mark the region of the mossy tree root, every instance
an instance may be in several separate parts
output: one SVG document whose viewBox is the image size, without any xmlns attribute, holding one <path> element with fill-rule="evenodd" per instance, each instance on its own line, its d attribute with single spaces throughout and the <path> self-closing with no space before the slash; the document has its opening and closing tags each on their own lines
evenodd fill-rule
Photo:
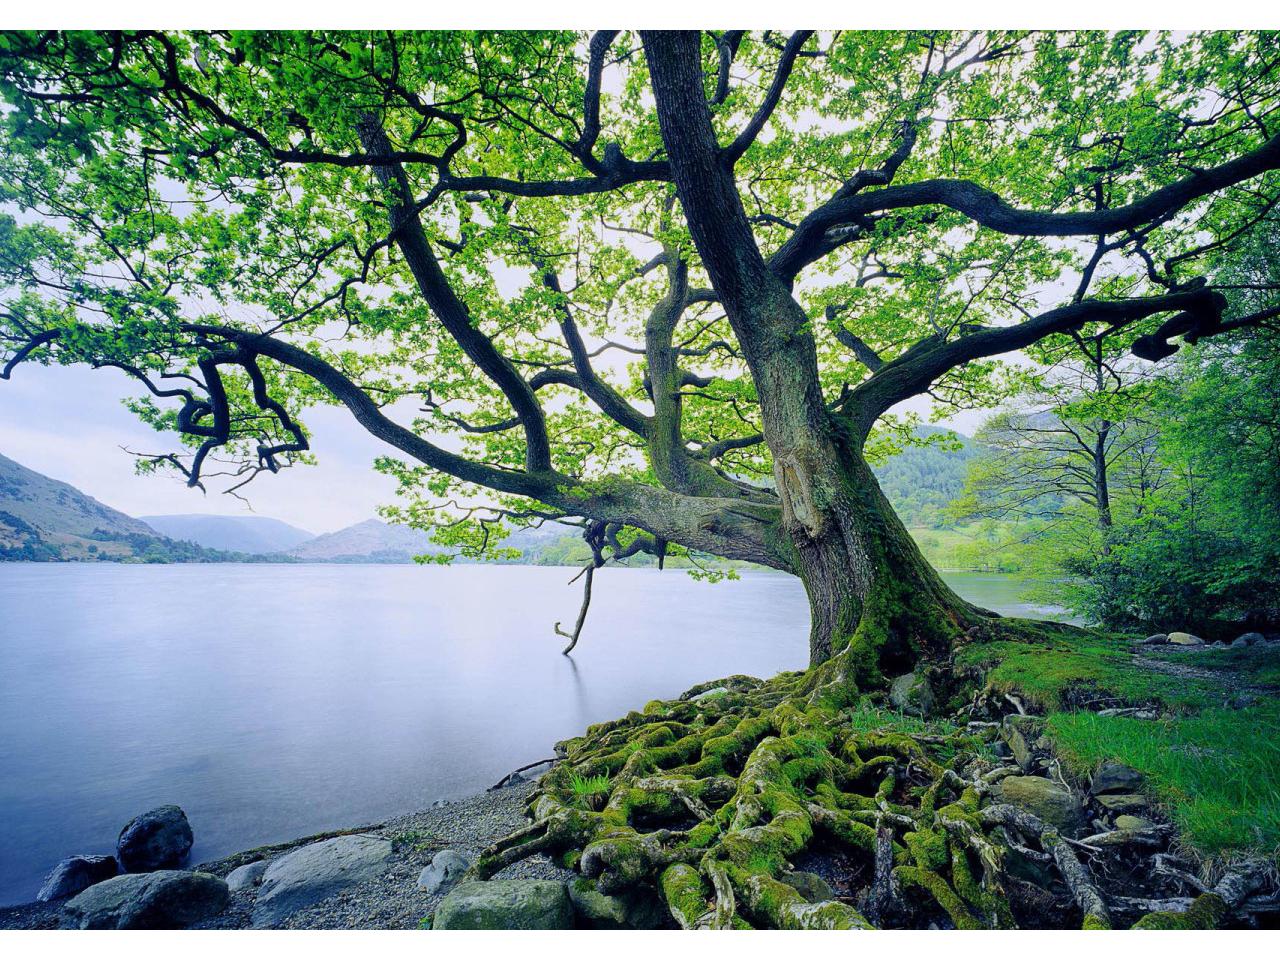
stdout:
<svg viewBox="0 0 1280 960">
<path fill-rule="evenodd" d="M 544 777 L 530 807 L 533 824 L 483 852 L 471 873 L 486 878 L 525 856 L 543 852 L 578 870 L 606 894 L 647 894 L 661 898 L 677 925 L 687 928 L 857 929 L 877 925 L 999 928 L 1014 925 L 1002 885 L 1004 848 L 981 815 L 981 798 L 1008 769 L 993 758 L 985 742 L 998 734 L 990 727 L 974 733 L 945 726 L 919 735 L 906 735 L 864 702 L 814 697 L 815 688 L 808 674 L 785 674 L 766 683 L 741 676 L 698 686 L 675 701 L 657 702 L 557 746 L 561 761 Z M 838 850 L 867 882 L 841 898 L 812 903 L 786 881 L 794 862 L 807 854 Z M 575 792 L 574 785 L 600 775 L 608 778 L 607 800 Z"/>
</svg>

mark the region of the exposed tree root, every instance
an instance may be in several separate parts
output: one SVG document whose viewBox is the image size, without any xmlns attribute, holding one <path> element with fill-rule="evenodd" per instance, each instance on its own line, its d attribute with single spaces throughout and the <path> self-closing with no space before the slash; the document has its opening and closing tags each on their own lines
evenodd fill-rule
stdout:
<svg viewBox="0 0 1280 960">
<path fill-rule="evenodd" d="M 999 725 L 980 721 L 910 734 L 850 696 L 814 696 L 836 677 L 836 667 L 815 683 L 812 673 L 782 675 L 767 683 L 741 676 L 697 686 L 675 701 L 649 703 L 643 711 L 589 728 L 585 735 L 557 745 L 560 762 L 544 776 L 531 806 L 533 824 L 483 851 L 471 873 L 482 879 L 535 852 L 549 854 L 593 880 L 601 893 L 659 897 L 680 928 L 859 929 L 877 927 L 992 929 L 1016 927 L 1028 888 L 1045 902 L 1040 914 L 1053 920 L 1075 909 L 1076 922 L 1087 929 L 1109 929 L 1118 916 L 1140 927 L 1219 925 L 1260 887 L 1256 872 L 1228 875 L 1213 889 L 1201 884 L 1188 899 L 1184 877 L 1163 858 L 1162 890 L 1126 898 L 1098 881 L 1090 866 L 1153 853 L 1170 839 L 1167 827 L 1124 831 L 1090 825 L 1081 841 L 994 797 L 1003 778 L 1021 771 L 999 759 Z M 788 879 L 797 860 L 836 853 L 861 880 L 836 898 L 812 902 Z M 576 795 L 573 782 L 600 775 L 609 778 L 607 803 Z M 1010 870 L 1039 870 L 1043 879 L 1031 884 Z"/>
</svg>

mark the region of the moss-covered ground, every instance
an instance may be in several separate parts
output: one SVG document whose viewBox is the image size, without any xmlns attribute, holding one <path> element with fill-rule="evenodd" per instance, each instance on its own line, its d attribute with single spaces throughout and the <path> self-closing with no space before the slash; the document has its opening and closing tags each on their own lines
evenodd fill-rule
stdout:
<svg viewBox="0 0 1280 960">
<path fill-rule="evenodd" d="M 1174 851 L 1206 877 L 1230 862 L 1275 860 L 1280 838 L 1280 748 L 1272 734 L 1280 717 L 1276 646 L 1190 651 L 1140 647 L 1131 639 L 1049 624 L 1005 620 L 966 633 L 950 662 L 929 668 L 938 692 L 936 715 L 925 720 L 888 709 L 884 691 L 832 694 L 809 674 L 785 674 L 766 682 L 739 677 L 700 686 L 677 700 L 657 702 L 558 746 L 562 760 L 542 781 L 529 828 L 487 850 L 473 870 L 480 878 L 532 853 L 546 853 L 581 872 L 602 894 L 657 897 L 681 926 L 724 928 L 995 927 L 1217 924 L 1232 914 L 1219 893 L 1204 893 L 1193 911 L 1188 900 L 1157 900 L 1154 886 L 1135 896 L 1119 896 L 1115 887 L 1151 871 L 1141 865 L 1153 846 Z M 1121 762 L 1142 774 L 1155 819 L 1176 826 L 1134 838 L 1123 833 L 1104 811 L 1082 830 L 1118 831 L 1104 840 L 1085 843 L 1001 800 L 1001 780 L 1025 773 L 1009 761 L 1000 718 L 1016 711 L 1041 715 L 1053 773 L 1065 786 L 1082 786 L 1104 761 Z M 842 894 L 815 902 L 786 878 L 799 863 L 839 863 Z M 1095 884 L 1089 863 L 1108 876 Z"/>
</svg>

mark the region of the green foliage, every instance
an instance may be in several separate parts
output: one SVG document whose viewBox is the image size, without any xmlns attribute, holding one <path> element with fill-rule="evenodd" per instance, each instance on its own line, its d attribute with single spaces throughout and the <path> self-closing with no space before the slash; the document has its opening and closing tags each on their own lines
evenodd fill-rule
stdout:
<svg viewBox="0 0 1280 960">
<path fill-rule="evenodd" d="M 574 772 L 570 777 L 569 785 L 572 793 L 579 803 L 589 810 L 597 810 L 607 802 L 610 788 L 610 781 L 608 776 L 602 774 L 596 775 L 584 776 Z"/>
</svg>

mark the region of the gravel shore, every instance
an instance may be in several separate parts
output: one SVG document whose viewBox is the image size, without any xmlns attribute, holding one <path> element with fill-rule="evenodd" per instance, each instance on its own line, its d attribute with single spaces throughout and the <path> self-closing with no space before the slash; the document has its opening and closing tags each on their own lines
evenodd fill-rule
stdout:
<svg viewBox="0 0 1280 960">
<path fill-rule="evenodd" d="M 294 913 L 281 926 L 287 929 L 413 929 L 434 910 L 444 894 L 428 896 L 416 887 L 417 877 L 440 849 L 453 849 L 473 857 L 496 840 L 525 825 L 525 806 L 535 786 L 530 781 L 460 800 L 438 804 L 426 810 L 389 820 L 382 824 L 343 832 L 360 832 L 392 840 L 394 853 L 389 868 L 377 879 L 350 887 L 323 901 Z M 56 927 L 62 903 L 34 903 L 0 909 L 0 929 L 48 929 Z M 333 833 L 244 852 L 196 867 L 223 877 L 242 863 L 273 857 Z M 219 916 L 197 925 L 197 929 L 248 929 L 255 893 L 247 891 L 233 895 L 228 908 Z M 569 879 L 572 874 L 543 856 L 533 856 L 498 873 L 495 878 Z"/>
</svg>

